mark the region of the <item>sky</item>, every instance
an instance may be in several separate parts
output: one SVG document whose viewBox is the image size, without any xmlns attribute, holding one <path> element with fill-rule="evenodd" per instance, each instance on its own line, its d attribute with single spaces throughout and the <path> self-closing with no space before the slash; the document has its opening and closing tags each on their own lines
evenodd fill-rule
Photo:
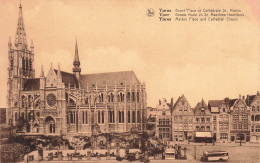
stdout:
<svg viewBox="0 0 260 163">
<path fill-rule="evenodd" d="M 141 82 L 145 82 L 147 93 L 147 105 L 153 107 L 157 106 L 159 99 L 166 98 L 169 102 L 172 96 L 175 102 L 183 93 L 193 108 L 202 98 L 206 101 L 224 99 L 225 97 L 236 98 L 240 95 L 255 94 L 260 88 L 260 77 L 259 14 L 259 0 L 232 0 L 228 1 L 222 0 L 195 1 L 191 0 L 176 1 L 164 0 L 122 1 L 116 0 L 108 1 L 98 0 L 94 1 L 90 0 L 22 0 L 24 22 L 28 45 L 33 39 L 35 50 L 35 61 L 36 77 L 39 77 L 42 64 L 46 75 L 52 63 L 55 69 L 60 65 L 62 71 L 72 72 L 76 38 L 78 43 L 79 56 L 81 64 L 82 74 L 133 70 Z M 1 58 L 0 65 L 2 72 L 0 76 L 1 87 L 0 100 L 0 107 L 6 107 L 7 83 L 8 75 L 7 71 L 8 63 L 8 40 L 10 35 L 13 44 L 15 34 L 19 8 L 19 0 L 0 0 L 0 54 Z M 246 16 L 234 22 L 178 22 L 174 21 L 164 22 L 159 21 L 159 8 L 171 9 L 173 15 L 175 9 L 193 8 L 218 9 L 240 9 Z M 155 11 L 154 17 L 148 17 L 145 12 L 152 7 Z"/>
</svg>

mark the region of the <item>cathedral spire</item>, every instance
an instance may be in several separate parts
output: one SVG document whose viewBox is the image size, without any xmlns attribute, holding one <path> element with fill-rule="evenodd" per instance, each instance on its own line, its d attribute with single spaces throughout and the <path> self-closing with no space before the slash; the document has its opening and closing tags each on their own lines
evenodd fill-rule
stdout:
<svg viewBox="0 0 260 163">
<path fill-rule="evenodd" d="M 74 62 L 73 63 L 74 67 L 80 67 L 80 63 L 79 59 L 78 52 L 77 40 L 76 39 L 75 51 Z"/>
<path fill-rule="evenodd" d="M 73 72 L 76 76 L 76 77 L 79 81 L 81 69 L 80 67 L 80 64 L 78 52 L 77 40 L 76 39 L 75 51 L 74 62 L 73 63 L 74 67 L 73 68 Z"/>
<path fill-rule="evenodd" d="M 60 69 L 60 64 L 58 62 L 58 70 L 57 75 L 58 83 L 61 84 L 62 82 L 62 77 Z"/>
<path fill-rule="evenodd" d="M 17 48 L 19 44 L 20 46 L 21 44 L 22 49 L 23 47 L 27 48 L 27 44 L 26 35 L 24 24 L 22 9 L 22 6 L 20 1 L 19 12 L 18 21 L 16 33 L 15 40 L 15 44 Z"/>
<path fill-rule="evenodd" d="M 58 78 L 61 78 L 60 65 L 58 62 L 58 73 L 57 74 Z"/>
</svg>

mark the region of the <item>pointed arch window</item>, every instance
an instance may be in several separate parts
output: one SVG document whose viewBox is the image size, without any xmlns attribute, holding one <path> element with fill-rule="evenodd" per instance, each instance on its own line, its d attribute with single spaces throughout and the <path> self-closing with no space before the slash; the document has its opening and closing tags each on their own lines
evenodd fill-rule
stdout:
<svg viewBox="0 0 260 163">
<path fill-rule="evenodd" d="M 118 93 L 117 98 L 117 102 L 120 102 L 120 95 Z"/>
<path fill-rule="evenodd" d="M 28 107 L 31 107 L 31 104 L 32 100 L 30 94 L 28 97 Z"/>
<path fill-rule="evenodd" d="M 124 102 L 124 94 L 121 92 L 120 94 L 121 102 Z"/>
<path fill-rule="evenodd" d="M 109 111 L 109 123 L 114 123 L 114 111 Z"/>
<path fill-rule="evenodd" d="M 114 102 L 114 96 L 112 92 L 108 95 L 108 101 L 110 102 Z"/>
<path fill-rule="evenodd" d="M 122 114 L 121 118 L 121 122 L 124 123 L 124 111 L 122 111 L 121 114 Z"/>
<path fill-rule="evenodd" d="M 15 112 L 15 121 L 19 120 L 18 119 L 18 114 L 19 113 Z"/>
<path fill-rule="evenodd" d="M 85 104 L 89 104 L 88 98 L 85 99 Z"/>
<path fill-rule="evenodd" d="M 135 111 L 133 111 L 132 114 L 132 123 L 135 123 L 136 119 L 135 118 Z"/>
<path fill-rule="evenodd" d="M 120 124 L 121 122 L 121 111 L 118 111 L 119 121 Z"/>
<path fill-rule="evenodd" d="M 124 102 L 124 95 L 121 91 L 119 94 L 118 92 L 117 98 L 118 102 Z"/>
<path fill-rule="evenodd" d="M 82 124 L 86 123 L 85 122 L 85 112 L 83 111 L 81 112 L 82 116 Z"/>
<path fill-rule="evenodd" d="M 73 124 L 74 122 L 74 115 L 71 111 L 69 115 L 70 115 L 70 123 Z"/>
<path fill-rule="evenodd" d="M 114 119 L 114 111 L 112 111 L 112 119 L 113 117 L 112 122 L 114 123 L 115 122 Z"/>
<path fill-rule="evenodd" d="M 104 111 L 102 111 L 102 123 L 104 123 Z"/>
<path fill-rule="evenodd" d="M 29 68 L 29 63 L 27 58 L 26 60 L 26 70 L 30 69 Z"/>
<path fill-rule="evenodd" d="M 33 60 L 29 59 L 29 71 L 33 70 L 32 69 L 32 61 Z"/>
<path fill-rule="evenodd" d="M 99 124 L 101 119 L 100 118 L 100 111 L 98 111 L 98 122 Z"/>
<path fill-rule="evenodd" d="M 88 122 L 88 115 L 87 111 L 82 111 L 82 124 L 87 124 Z"/>
<path fill-rule="evenodd" d="M 128 111 L 128 118 L 127 116 L 128 120 L 128 123 L 130 123 L 131 118 L 130 111 Z"/>
<path fill-rule="evenodd" d="M 65 93 L 65 97 L 67 104 L 69 100 L 68 96 L 68 93 Z"/>
<path fill-rule="evenodd" d="M 130 102 L 130 92 L 127 92 L 127 102 Z"/>
<path fill-rule="evenodd" d="M 26 105 L 26 99 L 24 95 L 22 97 L 22 107 L 25 107 Z"/>
<path fill-rule="evenodd" d="M 101 103 L 103 102 L 103 93 L 100 93 L 98 97 L 98 102 Z"/>
<path fill-rule="evenodd" d="M 134 103 L 135 99 L 135 92 L 132 92 L 132 100 Z"/>
<path fill-rule="evenodd" d="M 137 92 L 137 102 L 141 101 L 140 100 L 139 97 L 140 99 L 139 95 L 139 92 Z"/>
<path fill-rule="evenodd" d="M 141 122 L 141 118 L 140 111 L 137 111 L 137 123 L 140 123 Z"/>
<path fill-rule="evenodd" d="M 112 111 L 109 111 L 109 123 L 112 123 Z"/>
<path fill-rule="evenodd" d="M 25 63 L 26 65 L 25 60 L 23 56 L 22 61 L 22 68 L 24 72 L 25 70 Z"/>
</svg>

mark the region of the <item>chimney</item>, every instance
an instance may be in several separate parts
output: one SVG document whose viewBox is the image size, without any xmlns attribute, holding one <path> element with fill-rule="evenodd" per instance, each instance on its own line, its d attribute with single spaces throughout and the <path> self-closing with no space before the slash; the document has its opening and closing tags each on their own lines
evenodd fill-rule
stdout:
<svg viewBox="0 0 260 163">
<path fill-rule="evenodd" d="M 226 105 L 227 104 L 229 103 L 229 98 L 227 96 L 224 100 Z"/>
</svg>

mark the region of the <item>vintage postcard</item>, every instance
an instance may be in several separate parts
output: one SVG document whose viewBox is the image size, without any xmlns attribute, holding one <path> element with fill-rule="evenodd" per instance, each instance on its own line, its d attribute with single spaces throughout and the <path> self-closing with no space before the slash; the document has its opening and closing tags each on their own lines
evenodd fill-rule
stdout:
<svg viewBox="0 0 260 163">
<path fill-rule="evenodd" d="M 1 80 L 0 107 L 0 154 L 1 162 L 127 162 L 181 162 L 226 161 L 234 163 L 241 162 L 260 162 L 260 39 L 260 0 L 254 0 L 181 0 L 113 0 L 109 1 L 99 0 L 0 0 L 0 56 Z"/>
</svg>

